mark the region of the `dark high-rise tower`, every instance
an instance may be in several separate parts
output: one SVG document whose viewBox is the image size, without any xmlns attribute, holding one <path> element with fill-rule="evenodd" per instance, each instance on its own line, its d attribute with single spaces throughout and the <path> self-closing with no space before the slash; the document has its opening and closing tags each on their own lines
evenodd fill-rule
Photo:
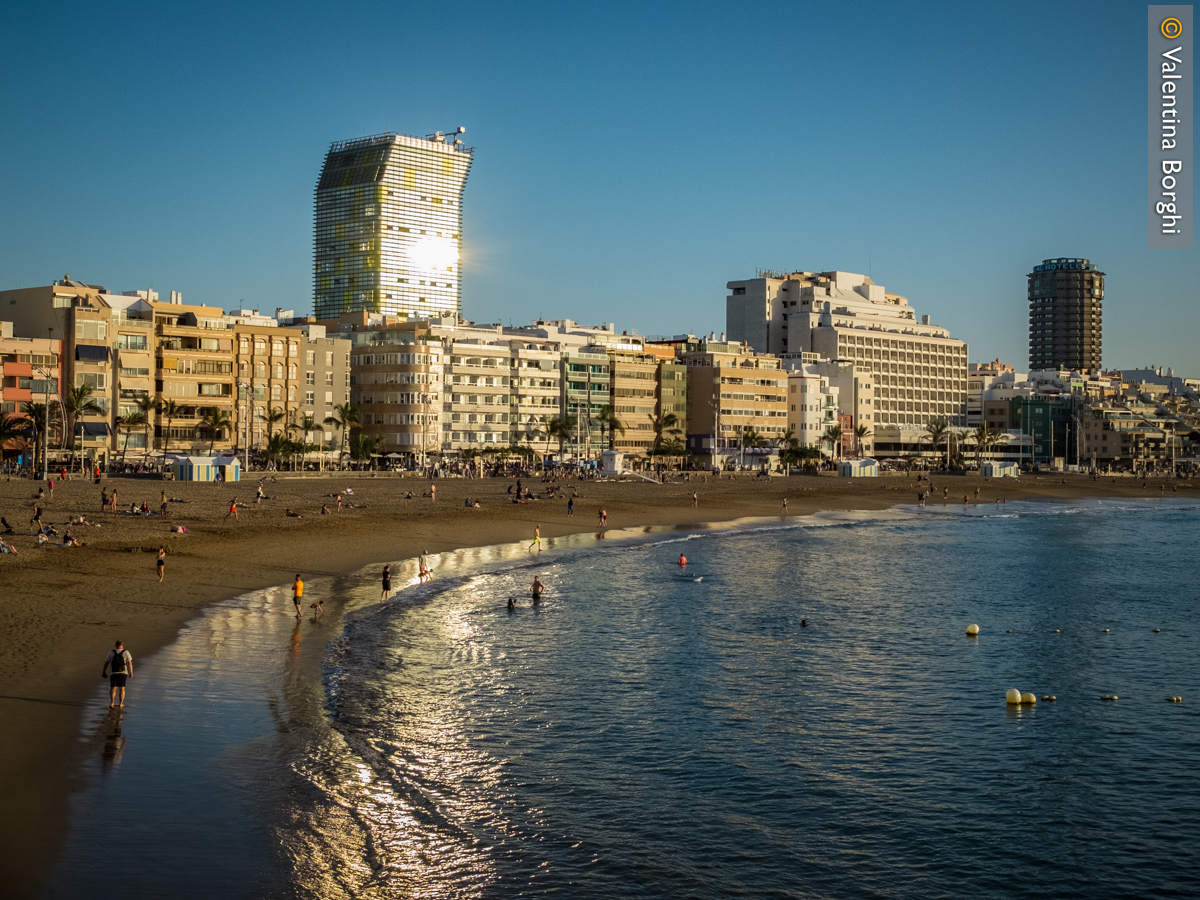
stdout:
<svg viewBox="0 0 1200 900">
<path fill-rule="evenodd" d="M 1031 369 L 1062 368 L 1097 371 L 1101 368 L 1102 301 L 1104 296 L 1104 273 L 1087 259 L 1071 258 L 1045 259 L 1028 275 L 1029 323 L 1029 365 Z"/>
</svg>

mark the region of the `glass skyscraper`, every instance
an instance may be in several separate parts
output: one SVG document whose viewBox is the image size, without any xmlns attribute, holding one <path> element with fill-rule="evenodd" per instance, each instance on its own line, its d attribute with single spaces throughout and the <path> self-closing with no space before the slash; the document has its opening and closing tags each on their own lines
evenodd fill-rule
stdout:
<svg viewBox="0 0 1200 900">
<path fill-rule="evenodd" d="M 447 135 L 440 132 L 423 138 L 388 133 L 331 144 L 315 192 L 314 255 L 314 311 L 317 319 L 336 318 L 340 313 L 364 310 L 415 319 L 461 312 L 461 274 L 462 196 L 474 152 L 457 137 L 466 129 Z"/>
</svg>

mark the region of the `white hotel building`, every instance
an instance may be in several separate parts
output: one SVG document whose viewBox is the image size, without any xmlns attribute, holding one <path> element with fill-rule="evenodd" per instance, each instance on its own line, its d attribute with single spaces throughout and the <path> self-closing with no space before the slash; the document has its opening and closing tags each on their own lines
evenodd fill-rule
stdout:
<svg viewBox="0 0 1200 900">
<path fill-rule="evenodd" d="M 872 429 L 875 448 L 882 456 L 919 448 L 919 437 L 928 421 L 940 418 L 955 427 L 966 427 L 967 344 L 950 336 L 947 329 L 931 324 L 927 315 L 919 318 L 904 296 L 888 292 L 861 274 L 833 272 L 760 273 L 757 279 L 728 282 L 727 327 L 731 339 L 744 339 L 759 351 L 794 357 L 809 353 L 830 361 L 849 364 L 873 385 L 870 422 L 863 418 L 865 407 L 857 408 L 857 401 L 867 399 L 864 391 L 856 391 L 854 408 L 840 409 Z M 842 390 L 843 405 L 848 398 Z"/>
</svg>

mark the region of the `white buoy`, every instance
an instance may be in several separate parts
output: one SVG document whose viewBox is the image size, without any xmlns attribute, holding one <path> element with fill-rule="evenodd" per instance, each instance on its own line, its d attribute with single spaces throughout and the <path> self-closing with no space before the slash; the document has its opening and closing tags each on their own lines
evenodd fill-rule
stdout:
<svg viewBox="0 0 1200 900">
<path fill-rule="evenodd" d="M 1022 704 L 1037 704 L 1037 697 L 1031 692 L 1023 692 L 1020 698 Z"/>
<path fill-rule="evenodd" d="M 1022 701 L 1022 695 L 1020 691 L 1016 689 L 1009 689 L 1006 693 L 1006 700 L 1009 705 L 1019 705 Z"/>
<path fill-rule="evenodd" d="M 977 624 L 970 624 L 966 630 L 966 634 L 972 636 L 978 636 L 980 629 Z"/>
</svg>

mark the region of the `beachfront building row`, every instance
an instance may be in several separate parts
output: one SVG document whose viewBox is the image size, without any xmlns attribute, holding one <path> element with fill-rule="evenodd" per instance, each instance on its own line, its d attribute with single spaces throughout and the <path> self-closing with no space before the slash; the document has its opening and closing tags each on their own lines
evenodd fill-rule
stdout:
<svg viewBox="0 0 1200 900">
<path fill-rule="evenodd" d="M 543 456 L 561 451 L 572 458 L 593 458 L 609 447 L 633 457 L 649 457 L 659 442 L 685 433 L 687 414 L 686 368 L 670 353 L 664 357 L 648 349 L 640 336 L 617 333 L 611 324 L 587 327 L 568 320 L 540 321 L 527 326 L 476 325 L 452 316 L 415 320 L 358 311 L 321 323 L 351 342 L 352 402 L 359 410 L 360 430 L 375 437 L 384 454 L 403 458 L 460 457 L 520 447 Z"/>
<path fill-rule="evenodd" d="M 154 290 L 117 293 L 65 277 L 52 285 L 0 292 L 0 307 L 12 322 L 14 335 L 59 343 L 56 398 L 63 403 L 62 427 L 71 433 L 56 435 L 56 442 L 81 448 L 88 457 L 103 458 L 117 452 L 201 452 L 238 448 L 264 449 L 272 433 L 283 431 L 296 435 L 308 415 L 321 427 L 309 440 L 333 442 L 336 430 L 321 424 L 349 395 L 349 343 L 326 335 L 320 327 L 281 328 L 274 319 L 247 310 L 229 314 L 217 307 L 184 304 L 178 292 L 162 303 Z M 72 409 L 72 388 L 90 387 L 86 408 Z"/>
</svg>

